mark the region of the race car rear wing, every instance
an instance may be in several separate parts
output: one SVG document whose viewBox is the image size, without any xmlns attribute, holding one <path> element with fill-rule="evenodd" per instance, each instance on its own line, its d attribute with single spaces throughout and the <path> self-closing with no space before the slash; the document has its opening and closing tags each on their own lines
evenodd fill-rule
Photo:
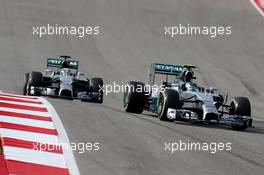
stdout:
<svg viewBox="0 0 264 175">
<path fill-rule="evenodd" d="M 179 75 L 185 70 L 191 70 L 193 68 L 197 68 L 195 67 L 197 66 L 188 64 L 182 65 L 172 65 L 168 64 L 152 63 L 149 72 L 149 77 L 148 84 L 152 85 L 154 83 L 155 79 L 155 74 L 162 74 L 166 75 L 166 82 L 167 80 L 168 75 L 175 75 L 175 76 Z"/>
<path fill-rule="evenodd" d="M 174 65 L 162 64 L 154 63 L 156 64 L 152 64 L 152 65 L 154 69 L 154 73 L 157 74 L 164 74 L 173 75 L 177 75 L 181 73 L 183 71 L 184 67 L 180 65 Z"/>
<path fill-rule="evenodd" d="M 77 71 L 78 67 L 78 61 L 75 60 L 63 60 L 59 58 L 48 58 L 47 61 L 47 67 L 53 67 L 62 68 L 62 65 L 63 61 L 66 61 L 67 63 L 67 68 L 72 69 L 76 69 Z"/>
</svg>

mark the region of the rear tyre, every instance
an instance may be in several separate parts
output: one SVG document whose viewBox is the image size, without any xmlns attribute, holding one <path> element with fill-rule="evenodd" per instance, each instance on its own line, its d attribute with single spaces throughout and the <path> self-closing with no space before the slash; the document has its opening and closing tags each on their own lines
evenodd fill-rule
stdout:
<svg viewBox="0 0 264 175">
<path fill-rule="evenodd" d="M 235 97 L 232 101 L 230 107 L 231 105 L 230 112 L 229 110 L 230 115 L 234 115 L 247 116 L 251 116 L 251 109 L 250 100 L 249 102 L 248 98 L 244 97 Z M 231 127 L 235 130 L 245 130 L 248 126 L 246 122 L 244 125 L 240 126 L 233 126 Z"/>
<path fill-rule="evenodd" d="M 123 105 L 125 109 L 126 112 L 133 113 L 141 114 L 143 112 L 146 102 L 147 98 L 145 90 L 145 84 L 141 82 L 134 81 L 130 81 L 126 87 L 123 97 Z"/>
<path fill-rule="evenodd" d="M 180 101 L 179 97 L 179 93 L 177 91 L 170 89 L 166 89 L 164 93 L 160 93 L 160 95 L 158 105 L 158 118 L 162 121 L 174 121 L 174 119 L 169 119 L 167 116 L 167 114 L 168 108 L 177 109 L 179 109 L 181 104 Z"/>
<path fill-rule="evenodd" d="M 38 95 L 37 96 L 41 95 L 39 91 L 37 90 L 35 90 L 33 94 L 31 94 L 31 87 L 35 87 L 37 88 L 42 87 L 43 77 L 42 73 L 40 72 L 36 72 L 34 71 L 30 73 L 28 78 L 27 93 L 26 95 Z"/>
<path fill-rule="evenodd" d="M 103 79 L 101 78 L 92 78 L 90 82 L 90 87 L 92 92 L 95 92 L 100 94 L 98 100 L 94 102 L 96 102 L 102 104 L 103 102 L 103 94 L 104 94 L 102 89 L 104 84 Z"/>
</svg>

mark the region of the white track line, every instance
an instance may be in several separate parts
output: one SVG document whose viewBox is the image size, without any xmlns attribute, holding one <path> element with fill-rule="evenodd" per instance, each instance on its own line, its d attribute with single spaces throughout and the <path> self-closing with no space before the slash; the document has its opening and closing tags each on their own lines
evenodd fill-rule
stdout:
<svg viewBox="0 0 264 175">
<path fill-rule="evenodd" d="M 70 142 L 66 132 L 60 119 L 57 113 L 50 103 L 45 99 L 43 98 L 39 98 L 39 100 L 45 104 L 48 110 L 52 115 L 51 115 L 53 122 L 54 125 L 57 130 L 60 137 L 60 141 L 61 143 L 65 143 L 69 145 L 70 147 Z M 69 149 L 64 149 L 63 151 L 67 165 L 68 168 L 71 175 L 80 175 L 80 173 L 74 157 L 73 152 Z"/>
</svg>

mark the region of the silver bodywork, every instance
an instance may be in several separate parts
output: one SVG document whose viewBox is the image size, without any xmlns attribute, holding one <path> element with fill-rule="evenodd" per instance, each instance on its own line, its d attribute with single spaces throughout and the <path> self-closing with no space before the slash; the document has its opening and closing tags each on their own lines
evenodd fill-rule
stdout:
<svg viewBox="0 0 264 175">
<path fill-rule="evenodd" d="M 31 87 L 31 94 L 35 94 L 37 90 L 39 94 L 48 96 L 57 97 L 86 100 L 88 101 L 95 100 L 99 98 L 100 98 L 100 94 L 95 92 L 89 92 L 88 90 L 84 91 L 75 91 L 77 90 L 73 88 L 73 83 L 76 82 L 82 82 L 83 84 L 87 84 L 88 87 L 90 83 L 88 76 L 82 73 L 73 71 L 71 69 L 65 68 L 61 68 L 63 69 L 55 70 L 57 71 L 46 70 L 46 77 L 52 78 L 51 79 L 51 85 L 46 87 Z"/>
<path fill-rule="evenodd" d="M 187 121 L 214 122 L 230 125 L 244 125 L 246 121 L 248 126 L 252 126 L 252 118 L 249 116 L 227 115 L 222 115 L 218 108 L 214 99 L 214 97 L 219 97 L 219 93 L 217 89 L 211 87 L 207 89 L 202 88 L 198 88 L 193 91 L 183 91 L 181 87 L 184 82 L 180 81 L 175 81 L 175 83 L 171 83 L 170 87 L 165 87 L 165 89 L 171 89 L 176 91 L 179 93 L 180 99 L 183 103 L 182 109 L 176 109 L 168 108 L 167 113 L 167 118 L 171 120 L 183 120 Z M 161 88 L 159 92 L 151 94 L 159 100 L 159 94 L 164 92 L 164 89 Z M 202 116 L 200 116 L 192 109 L 200 109 L 202 112 Z"/>
<path fill-rule="evenodd" d="M 216 116 L 212 119 L 217 120 L 219 120 L 219 113 L 217 108 L 213 97 L 219 95 L 217 89 L 213 88 L 209 88 L 204 91 L 206 92 L 199 91 L 198 89 L 195 91 L 184 91 L 180 88 L 184 82 L 178 81 L 174 82 L 176 83 L 172 83 L 170 87 L 165 87 L 165 89 L 171 89 L 176 91 L 179 93 L 181 102 L 182 101 L 193 101 L 194 103 L 187 102 L 183 104 L 183 108 L 199 108 L 203 111 L 203 115 L 200 119 L 205 120 L 209 119 L 208 116 Z M 173 109 L 169 109 L 171 110 L 168 110 L 168 116 L 169 118 L 173 118 L 172 114 L 175 114 L 174 118 L 176 118 L 176 114 L 185 116 L 185 114 L 194 119 L 198 119 L 198 115 L 190 110 L 186 110 L 182 109 L 177 111 L 178 112 L 170 112 L 174 110 Z M 158 102 L 159 100 L 159 94 L 164 92 L 163 86 L 157 93 L 153 92 L 152 97 L 158 98 Z M 196 101 L 200 101 L 200 103 L 198 102 Z"/>
</svg>

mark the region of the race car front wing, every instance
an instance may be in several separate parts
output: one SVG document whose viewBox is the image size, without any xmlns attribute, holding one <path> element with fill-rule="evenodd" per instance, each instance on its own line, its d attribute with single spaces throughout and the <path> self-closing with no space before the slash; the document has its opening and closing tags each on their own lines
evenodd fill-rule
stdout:
<svg viewBox="0 0 264 175">
<path fill-rule="evenodd" d="M 191 122 L 209 124 L 219 124 L 231 126 L 241 126 L 252 127 L 252 123 L 253 121 L 252 117 L 248 116 L 230 115 L 225 115 L 221 117 L 220 116 L 220 120 L 212 121 L 203 120 L 199 119 L 199 115 L 194 112 L 189 110 L 181 109 L 175 109 L 169 108 L 167 111 L 167 115 L 168 119 L 176 120 L 181 121 Z"/>
</svg>

